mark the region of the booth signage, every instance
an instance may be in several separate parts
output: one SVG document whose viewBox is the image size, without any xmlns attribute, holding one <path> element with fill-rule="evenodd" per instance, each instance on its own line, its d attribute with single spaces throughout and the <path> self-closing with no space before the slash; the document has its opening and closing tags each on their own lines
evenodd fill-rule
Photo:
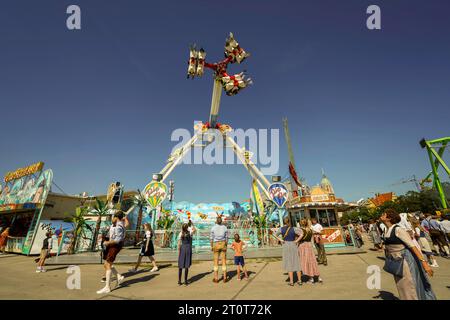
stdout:
<svg viewBox="0 0 450 320">
<path fill-rule="evenodd" d="M 311 201 L 314 202 L 328 201 L 329 200 L 329 196 L 324 194 L 322 195 L 311 195 Z"/>
<path fill-rule="evenodd" d="M 281 183 L 273 183 L 268 189 L 269 194 L 271 199 L 279 208 L 283 207 L 286 202 L 288 199 L 288 191 L 285 185 Z"/>
<path fill-rule="evenodd" d="M 20 168 L 12 172 L 8 172 L 5 176 L 4 178 L 4 182 L 6 183 L 13 180 L 21 178 L 25 176 L 30 175 L 42 170 L 44 165 L 44 163 L 43 162 L 39 162 L 23 168 Z"/>
<path fill-rule="evenodd" d="M 155 208 L 164 201 L 164 200 L 167 196 L 168 192 L 168 188 L 167 187 L 163 182 L 153 181 L 152 181 L 144 188 L 143 193 L 144 198 L 146 199 L 149 204 L 151 208 Z"/>
</svg>

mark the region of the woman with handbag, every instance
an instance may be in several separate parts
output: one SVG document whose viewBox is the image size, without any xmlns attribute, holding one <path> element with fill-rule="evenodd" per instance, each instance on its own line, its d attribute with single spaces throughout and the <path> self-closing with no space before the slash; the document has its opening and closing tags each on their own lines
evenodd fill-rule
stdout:
<svg viewBox="0 0 450 320">
<path fill-rule="evenodd" d="M 301 274 L 300 259 L 297 246 L 297 243 L 295 239 L 297 234 L 300 238 L 303 235 L 300 229 L 292 227 L 290 221 L 289 217 L 284 217 L 284 226 L 279 229 L 275 235 L 275 236 L 282 244 L 283 249 L 282 252 L 283 269 L 288 272 L 289 276 L 289 285 L 294 287 L 293 275 L 297 271 L 298 279 L 297 285 L 302 285 L 301 280 Z M 277 237 L 281 234 L 281 238 Z"/>
<path fill-rule="evenodd" d="M 381 217 L 381 221 L 386 225 L 387 229 L 385 236 L 386 259 L 384 269 L 386 272 L 391 273 L 394 277 L 399 294 L 401 300 L 436 300 L 435 296 L 428 277 L 433 275 L 433 271 L 413 242 L 410 236 L 406 230 L 397 225 L 401 218 L 399 214 L 392 209 L 387 209 Z"/>
</svg>

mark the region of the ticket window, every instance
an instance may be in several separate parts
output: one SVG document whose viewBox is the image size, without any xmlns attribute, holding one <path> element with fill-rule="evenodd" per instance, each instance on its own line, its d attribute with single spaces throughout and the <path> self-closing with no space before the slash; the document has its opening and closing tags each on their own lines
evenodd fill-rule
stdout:
<svg viewBox="0 0 450 320">
<path fill-rule="evenodd" d="M 330 227 L 330 223 L 328 217 L 328 213 L 326 209 L 319 209 L 318 211 L 318 215 L 319 223 L 324 227 Z"/>
<path fill-rule="evenodd" d="M 317 213 L 317 210 L 315 209 L 309 209 L 309 219 L 316 218 L 317 220 L 318 222 L 319 220 Z"/>
<path fill-rule="evenodd" d="M 305 218 L 305 210 L 298 210 L 300 211 L 296 211 L 291 214 L 291 220 L 293 224 L 293 226 L 295 226 L 300 223 L 301 219 Z"/>
<path fill-rule="evenodd" d="M 338 224 L 336 217 L 336 211 L 333 209 L 327 209 L 328 218 L 330 226 L 337 226 Z"/>
</svg>

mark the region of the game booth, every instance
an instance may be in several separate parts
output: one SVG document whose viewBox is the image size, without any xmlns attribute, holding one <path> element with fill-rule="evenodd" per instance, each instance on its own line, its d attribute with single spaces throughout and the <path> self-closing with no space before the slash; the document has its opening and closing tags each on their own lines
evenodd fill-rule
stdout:
<svg viewBox="0 0 450 320">
<path fill-rule="evenodd" d="M 90 201 L 95 201 L 95 197 L 88 197 L 84 195 L 70 195 L 51 192 L 53 173 L 51 169 L 44 170 L 44 162 L 38 162 L 27 167 L 18 169 L 6 174 L 0 187 L 0 232 L 9 232 L 6 248 L 6 252 L 30 255 L 39 254 L 46 234 L 49 230 L 52 234 L 53 244 L 51 254 L 66 253 L 72 243 L 74 226 L 70 219 L 78 208 L 85 206 Z M 98 217 L 94 214 L 85 215 L 86 225 L 92 226 L 83 230 L 83 238 L 79 245 L 81 251 L 90 249 L 93 236 L 92 232 Z M 108 220 L 103 218 L 102 227 Z"/>
<path fill-rule="evenodd" d="M 336 197 L 331 183 L 324 173 L 322 173 L 322 179 L 320 184 L 316 186 L 304 188 L 302 195 L 294 198 L 287 202 L 287 209 L 294 225 L 298 223 L 301 219 L 305 218 L 309 219 L 314 218 L 324 227 L 324 233 L 322 236 L 326 247 L 344 247 L 348 245 L 353 245 L 353 240 L 348 241 L 344 228 L 340 226 L 339 217 L 346 211 L 356 207 L 356 204 L 346 202 L 342 199 Z"/>
</svg>

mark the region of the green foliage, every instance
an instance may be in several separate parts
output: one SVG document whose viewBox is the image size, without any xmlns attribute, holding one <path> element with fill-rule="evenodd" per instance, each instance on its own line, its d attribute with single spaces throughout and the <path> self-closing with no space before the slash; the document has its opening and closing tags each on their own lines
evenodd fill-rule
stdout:
<svg viewBox="0 0 450 320">
<path fill-rule="evenodd" d="M 265 215 L 258 215 L 253 217 L 253 222 L 256 228 L 260 229 L 264 229 L 267 228 L 267 216 Z"/>
<path fill-rule="evenodd" d="M 109 214 L 109 209 L 107 206 L 106 202 L 103 201 L 99 199 L 96 199 L 96 203 L 91 211 L 91 213 L 92 213 L 98 216 L 97 219 L 96 225 L 91 244 L 91 251 L 95 251 L 97 243 L 97 239 L 100 231 L 102 217 L 108 216 Z"/>
<path fill-rule="evenodd" d="M 364 207 L 361 207 L 351 211 L 345 212 L 340 220 L 342 224 L 347 224 L 351 221 L 360 221 L 360 217 L 362 222 L 366 222 L 372 219 L 377 217 L 377 214 L 375 210 Z"/>
<path fill-rule="evenodd" d="M 394 201 L 387 201 L 377 208 L 371 209 L 363 207 L 350 211 L 344 213 L 341 219 L 341 224 L 346 224 L 350 221 L 359 221 L 359 217 L 364 222 L 366 222 L 373 218 L 377 219 L 386 209 L 391 208 L 400 213 L 403 212 L 415 212 L 432 213 L 440 209 L 439 193 L 434 189 L 427 189 L 420 192 L 413 191 L 409 191 L 405 194 L 400 196 Z M 450 195 L 450 183 L 444 182 L 442 185 L 445 193 Z"/>
<path fill-rule="evenodd" d="M 170 215 L 166 214 L 162 216 L 161 216 L 159 220 L 157 220 L 157 223 L 158 229 L 169 230 L 170 230 L 175 221 Z"/>
<path fill-rule="evenodd" d="M 109 214 L 109 210 L 105 202 L 99 199 L 96 199 L 96 203 L 93 208 L 92 213 L 100 217 L 103 217 L 108 215 Z"/>
<path fill-rule="evenodd" d="M 88 207 L 77 207 L 75 213 L 71 214 L 65 214 L 69 216 L 65 218 L 64 221 L 73 223 L 74 227 L 73 234 L 74 236 L 71 244 L 69 249 L 69 253 L 75 253 L 78 245 L 79 238 L 87 239 L 86 230 L 92 231 L 91 226 L 87 222 L 85 217 L 88 212 Z"/>
</svg>

